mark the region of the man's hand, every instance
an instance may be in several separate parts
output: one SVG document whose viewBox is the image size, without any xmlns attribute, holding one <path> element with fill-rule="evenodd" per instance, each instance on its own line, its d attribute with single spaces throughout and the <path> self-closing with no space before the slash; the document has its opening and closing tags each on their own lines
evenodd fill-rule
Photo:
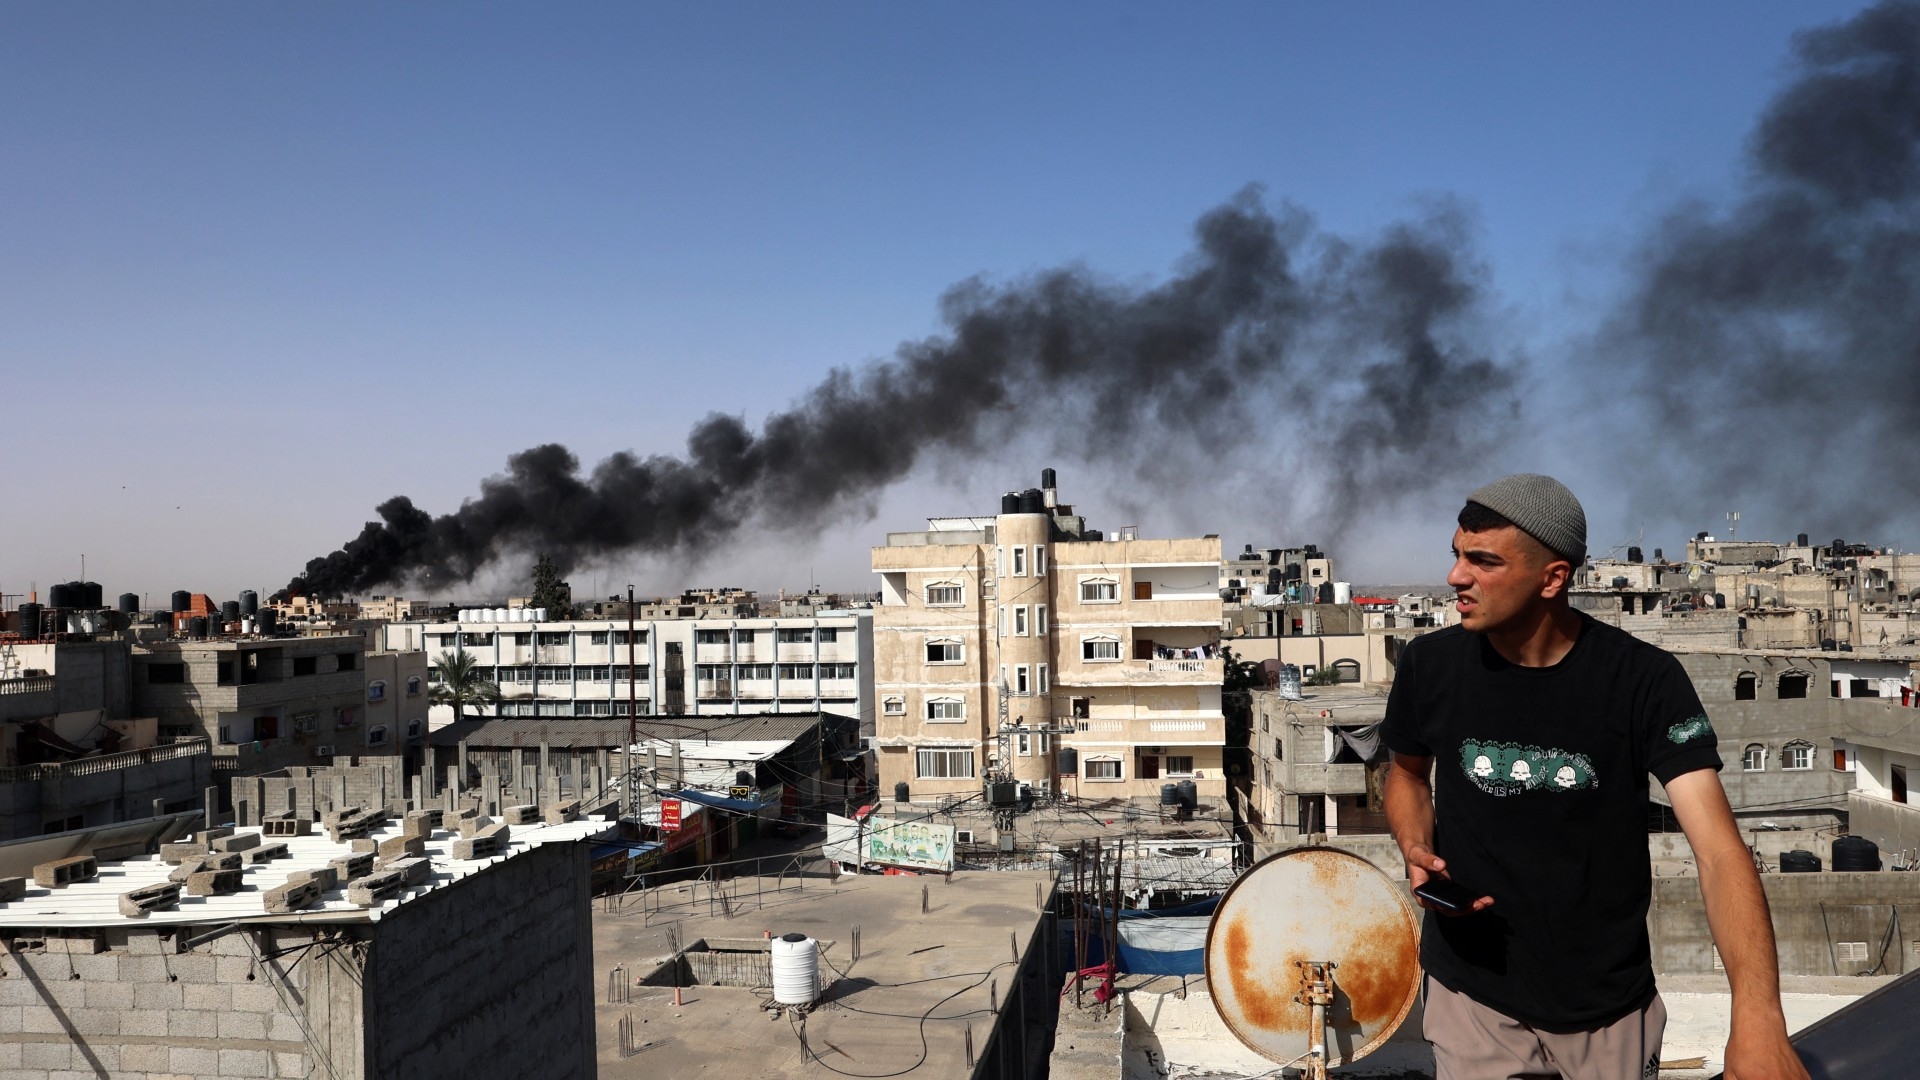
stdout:
<svg viewBox="0 0 1920 1080">
<path fill-rule="evenodd" d="M 1809 1073 L 1788 1041 L 1783 1025 L 1765 1023 L 1744 1027 L 1736 1020 L 1727 1043 L 1723 1080 L 1809 1080 Z"/>
<path fill-rule="evenodd" d="M 1445 861 L 1437 856 L 1426 845 L 1417 843 L 1409 846 L 1405 854 L 1405 859 L 1410 887 L 1416 889 L 1435 878 L 1451 879 L 1445 871 Z M 1465 912 L 1447 909 L 1427 901 L 1416 893 L 1414 899 L 1419 906 L 1450 916 L 1478 913 L 1493 905 L 1494 899 L 1490 896 L 1482 896 L 1474 901 L 1470 910 Z"/>
</svg>

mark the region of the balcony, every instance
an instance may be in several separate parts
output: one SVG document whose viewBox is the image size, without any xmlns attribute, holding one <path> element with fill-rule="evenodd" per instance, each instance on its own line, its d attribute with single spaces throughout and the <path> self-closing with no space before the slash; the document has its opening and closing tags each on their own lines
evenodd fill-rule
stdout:
<svg viewBox="0 0 1920 1080">
<path fill-rule="evenodd" d="M 13 783 L 86 776 L 210 754 L 208 740 L 204 738 L 189 738 L 150 748 L 56 762 L 10 767 L 0 767 L 0 783 Z"/>
<path fill-rule="evenodd" d="M 51 675 L 0 679 L 0 696 L 35 693 L 54 690 L 56 680 Z"/>
<path fill-rule="evenodd" d="M 1220 685 L 1224 680 L 1224 662 L 1219 659 L 1146 659 L 1106 663 L 1084 662 L 1077 664 L 1064 664 L 1056 671 L 1054 681 L 1061 686 L 1172 685 Z"/>
</svg>

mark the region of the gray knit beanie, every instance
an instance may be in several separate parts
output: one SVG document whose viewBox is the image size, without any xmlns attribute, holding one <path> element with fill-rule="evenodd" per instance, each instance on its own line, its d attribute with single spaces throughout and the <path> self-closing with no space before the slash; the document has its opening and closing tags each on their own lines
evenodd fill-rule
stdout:
<svg viewBox="0 0 1920 1080">
<path fill-rule="evenodd" d="M 1557 480 L 1544 475 L 1523 473 L 1507 476 L 1473 491 L 1466 499 L 1501 515 L 1556 553 L 1577 565 L 1585 561 L 1586 549 L 1586 520 L 1582 506 L 1570 490 Z"/>
</svg>

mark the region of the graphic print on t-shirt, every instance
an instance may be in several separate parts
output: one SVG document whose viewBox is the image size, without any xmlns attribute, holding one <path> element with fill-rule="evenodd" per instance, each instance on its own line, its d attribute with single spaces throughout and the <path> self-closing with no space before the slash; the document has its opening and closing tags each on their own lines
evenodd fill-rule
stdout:
<svg viewBox="0 0 1920 1080">
<path fill-rule="evenodd" d="M 1500 796 L 1532 791 L 1562 792 L 1596 788 L 1598 784 L 1596 770 L 1587 755 L 1556 749 L 1510 743 L 1466 740 L 1461 745 L 1461 766 L 1467 778 L 1483 791 Z"/>
<path fill-rule="evenodd" d="M 1695 741 L 1715 741 L 1715 735 L 1708 717 L 1703 713 L 1673 725 L 1667 731 L 1668 739 L 1676 745 L 1683 745 Z"/>
</svg>

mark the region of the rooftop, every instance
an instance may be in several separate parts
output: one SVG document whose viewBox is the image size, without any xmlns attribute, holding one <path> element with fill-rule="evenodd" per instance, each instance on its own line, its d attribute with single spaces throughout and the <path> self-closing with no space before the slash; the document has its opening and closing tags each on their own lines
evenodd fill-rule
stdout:
<svg viewBox="0 0 1920 1080">
<path fill-rule="evenodd" d="M 474 747 L 537 747 L 544 741 L 553 747 L 624 747 L 630 730 L 627 717 L 562 719 L 525 717 L 466 720 L 433 730 L 428 738 L 436 746 L 456 746 L 463 741 Z M 790 741 L 808 732 L 826 715 L 845 720 L 838 714 L 808 712 L 705 716 L 640 716 L 635 722 L 643 741 L 650 737 L 678 739 L 684 751 L 696 741 Z"/>
<path fill-rule="evenodd" d="M 510 826 L 509 842 L 501 853 L 466 860 L 453 856 L 457 833 L 437 828 L 423 844 L 427 878 L 369 906 L 350 902 L 345 879 L 311 906 L 289 913 L 271 914 L 264 906 L 265 893 L 287 883 L 291 874 L 328 869 L 331 861 L 356 854 L 351 841 L 334 843 L 324 831 L 300 836 L 264 836 L 260 828 L 233 829 L 242 868 L 240 889 L 225 895 L 193 896 L 182 886 L 177 904 L 149 911 L 134 919 L 122 914 L 121 897 L 134 890 L 166 883 L 178 866 L 165 862 L 158 853 L 120 859 L 97 858 L 97 876 L 53 889 L 34 882 L 35 868 L 57 860 L 104 850 L 95 842 L 110 835 L 117 846 L 126 844 L 128 827 L 86 831 L 0 845 L 0 878 L 24 876 L 27 881 L 24 898 L 0 903 L 0 928 L 85 928 L 115 925 L 221 924 L 242 921 L 377 921 L 384 913 L 436 889 L 447 887 L 500 861 L 548 843 L 590 840 L 612 834 L 616 827 L 608 819 L 585 819 L 559 824 L 536 823 Z M 165 842 L 174 835 L 184 840 L 192 819 L 159 819 L 144 840 L 147 845 Z M 367 833 L 375 843 L 403 836 L 404 821 L 394 820 Z M 254 861 L 258 854 L 273 845 L 285 845 L 285 856 Z"/>
</svg>

